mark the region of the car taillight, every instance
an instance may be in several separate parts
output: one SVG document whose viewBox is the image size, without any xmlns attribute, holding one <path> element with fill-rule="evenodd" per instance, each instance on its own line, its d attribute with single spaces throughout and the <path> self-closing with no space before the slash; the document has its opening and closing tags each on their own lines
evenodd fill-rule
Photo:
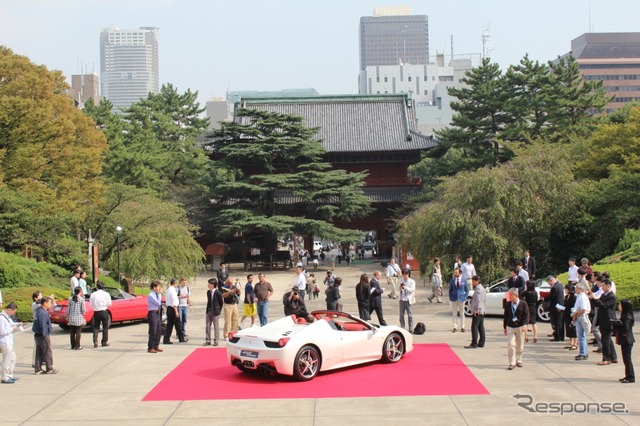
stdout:
<svg viewBox="0 0 640 426">
<path fill-rule="evenodd" d="M 228 339 L 229 341 L 233 340 L 235 336 L 238 333 L 235 331 L 233 331 L 228 333 Z"/>
<path fill-rule="evenodd" d="M 289 337 L 283 337 L 278 340 L 278 345 L 279 347 L 283 347 L 287 344 L 290 339 Z"/>
</svg>

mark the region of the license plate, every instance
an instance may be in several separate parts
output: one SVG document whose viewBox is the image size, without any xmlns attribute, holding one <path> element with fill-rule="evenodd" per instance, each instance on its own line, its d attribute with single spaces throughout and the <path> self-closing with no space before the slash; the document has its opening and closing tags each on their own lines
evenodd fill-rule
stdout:
<svg viewBox="0 0 640 426">
<path fill-rule="evenodd" d="M 245 350 L 241 350 L 240 356 L 250 358 L 258 358 L 259 353 L 258 352 Z"/>
</svg>

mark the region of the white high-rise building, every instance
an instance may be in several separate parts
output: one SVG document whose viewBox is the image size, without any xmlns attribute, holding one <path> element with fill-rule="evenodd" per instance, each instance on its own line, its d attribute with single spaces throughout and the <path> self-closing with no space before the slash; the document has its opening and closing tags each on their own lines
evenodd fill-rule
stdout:
<svg viewBox="0 0 640 426">
<path fill-rule="evenodd" d="M 416 65 L 411 64 L 376 66 L 368 66 L 359 73 L 359 94 L 402 94 L 409 93 L 416 106 L 416 113 L 419 131 L 425 134 L 430 134 L 449 125 L 453 115 L 449 102 L 453 100 L 446 90 L 450 87 L 463 87 L 462 80 L 466 72 L 479 62 L 479 55 L 462 55 L 445 63 L 445 54 L 438 54 L 433 60 L 426 64 Z"/>
<path fill-rule="evenodd" d="M 141 27 L 136 30 L 122 30 L 116 27 L 109 27 L 102 31 L 100 35 L 101 63 L 101 76 L 100 76 L 102 96 L 112 102 L 116 110 L 126 108 L 143 98 L 147 98 L 149 93 L 158 93 L 160 89 L 159 75 L 158 28 L 152 27 Z"/>
</svg>

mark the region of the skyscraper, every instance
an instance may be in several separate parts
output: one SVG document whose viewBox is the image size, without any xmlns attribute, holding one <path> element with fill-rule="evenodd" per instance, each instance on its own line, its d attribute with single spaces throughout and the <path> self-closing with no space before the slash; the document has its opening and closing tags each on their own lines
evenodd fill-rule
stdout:
<svg viewBox="0 0 640 426">
<path fill-rule="evenodd" d="M 428 64 L 429 57 L 428 17 L 424 15 L 411 15 L 411 7 L 399 7 L 395 8 L 375 8 L 374 16 L 360 17 L 360 71 L 365 70 L 367 66 L 408 64 L 415 65 Z"/>
<path fill-rule="evenodd" d="M 629 102 L 640 101 L 640 32 L 628 33 L 585 33 L 571 41 L 571 54 L 577 61 L 584 80 L 602 80 L 607 96 L 613 98 L 605 107 L 605 113 L 609 113 L 622 107 Z"/>
<path fill-rule="evenodd" d="M 141 27 L 137 30 L 122 30 L 116 27 L 108 27 L 100 33 L 101 63 L 101 84 L 102 96 L 112 102 L 116 110 L 129 107 L 133 103 L 147 97 L 150 92 L 158 93 L 160 89 L 159 78 L 158 28 L 152 27 Z"/>
</svg>

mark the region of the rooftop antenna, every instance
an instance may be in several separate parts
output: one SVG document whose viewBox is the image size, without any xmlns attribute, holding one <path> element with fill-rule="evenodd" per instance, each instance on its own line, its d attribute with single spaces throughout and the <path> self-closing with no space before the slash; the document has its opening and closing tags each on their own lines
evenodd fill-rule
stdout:
<svg viewBox="0 0 640 426">
<path fill-rule="evenodd" d="M 451 61 L 453 61 L 454 55 L 454 49 L 453 38 L 453 34 L 450 35 L 451 45 L 450 47 L 451 51 Z"/>
<path fill-rule="evenodd" d="M 482 57 L 483 59 L 491 57 L 490 56 L 490 23 L 489 23 L 484 27 L 482 37 L 482 44 L 483 48 L 482 53 Z"/>
</svg>

